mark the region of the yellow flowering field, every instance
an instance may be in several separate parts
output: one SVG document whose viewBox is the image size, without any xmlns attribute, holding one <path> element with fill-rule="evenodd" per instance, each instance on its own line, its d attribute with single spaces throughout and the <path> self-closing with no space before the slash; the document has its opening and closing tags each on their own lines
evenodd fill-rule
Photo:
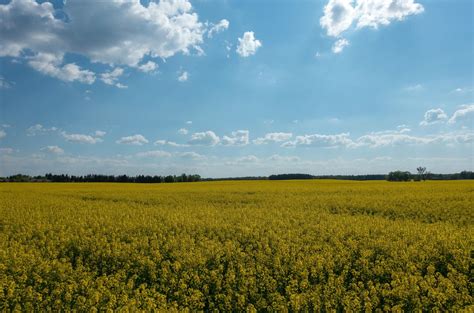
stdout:
<svg viewBox="0 0 474 313">
<path fill-rule="evenodd" d="M 165 184 L 49 183 L 0 183 L 0 311 L 116 311 L 379 311 L 473 311 L 474 265 L 474 181 L 435 181 L 402 183 L 308 180 L 304 181 L 235 181 Z"/>
</svg>

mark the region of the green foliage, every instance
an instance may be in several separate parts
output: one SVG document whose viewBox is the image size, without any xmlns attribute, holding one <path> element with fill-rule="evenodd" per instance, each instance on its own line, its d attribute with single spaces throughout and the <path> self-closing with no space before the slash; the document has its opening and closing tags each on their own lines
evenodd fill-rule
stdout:
<svg viewBox="0 0 474 313">
<path fill-rule="evenodd" d="M 388 174 L 387 179 L 389 181 L 397 181 L 399 182 L 404 181 L 408 181 L 412 179 L 412 175 L 410 172 L 406 171 L 393 171 Z"/>
<path fill-rule="evenodd" d="M 473 309 L 472 256 L 474 249 L 474 183 L 470 181 L 411 183 L 324 181 L 289 181 L 215 182 L 147 185 L 131 184 L 0 184 L 0 311 L 116 311 L 301 311 L 457 311 Z"/>
</svg>

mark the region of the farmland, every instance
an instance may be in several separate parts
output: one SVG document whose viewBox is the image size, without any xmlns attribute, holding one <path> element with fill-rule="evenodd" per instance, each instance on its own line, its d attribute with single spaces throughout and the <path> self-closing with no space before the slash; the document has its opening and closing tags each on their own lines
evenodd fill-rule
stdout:
<svg viewBox="0 0 474 313">
<path fill-rule="evenodd" d="M 0 310 L 52 311 L 136 310 L 189 311 L 335 311 L 394 311 L 471 310 L 473 301 L 474 201 L 474 181 L 412 182 L 404 183 L 313 180 L 309 181 L 238 181 L 167 184 L 107 184 L 5 183 L 0 185 Z"/>
</svg>

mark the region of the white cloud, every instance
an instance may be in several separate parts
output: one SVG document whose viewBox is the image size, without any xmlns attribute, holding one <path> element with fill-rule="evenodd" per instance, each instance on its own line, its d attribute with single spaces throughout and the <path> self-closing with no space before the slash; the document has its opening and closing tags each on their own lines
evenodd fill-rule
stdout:
<svg viewBox="0 0 474 313">
<path fill-rule="evenodd" d="M 354 23 L 357 30 L 366 27 L 370 27 L 376 29 L 381 25 L 388 25 L 393 21 L 402 21 L 408 16 L 422 13 L 424 9 L 422 5 L 412 0 L 329 0 L 323 11 L 323 15 L 320 20 L 320 24 L 326 31 L 328 36 L 339 37 L 346 31 L 350 29 Z M 336 45 L 332 49 L 342 51 L 343 47 L 338 49 Z"/>
<path fill-rule="evenodd" d="M 5 148 L 0 148 L 0 154 L 11 154 L 15 151 L 13 150 L 15 149 L 7 147 Z"/>
<path fill-rule="evenodd" d="M 419 84 L 415 84 L 415 85 L 408 86 L 404 88 L 405 91 L 410 92 L 420 91 L 424 89 L 423 85 Z"/>
<path fill-rule="evenodd" d="M 424 136 L 418 136 L 405 134 L 410 130 L 406 128 L 401 128 L 398 130 L 393 130 L 374 132 L 361 136 L 356 139 L 351 139 L 348 133 L 344 133 L 333 135 L 316 134 L 310 135 L 296 136 L 294 140 L 283 143 L 281 147 L 293 147 L 300 146 L 326 148 L 344 147 L 345 148 L 360 148 L 367 147 L 371 148 L 390 147 L 406 145 L 449 144 L 447 145 L 458 144 L 464 144 L 474 142 L 474 133 L 470 131 L 462 131 L 446 133 L 442 133 Z"/>
<path fill-rule="evenodd" d="M 48 132 L 52 132 L 58 130 L 56 127 L 46 128 L 40 124 L 37 124 L 30 127 L 26 130 L 27 134 L 27 136 L 35 136 L 39 134 L 43 134 Z"/>
<path fill-rule="evenodd" d="M 103 82 L 108 85 L 113 85 L 119 88 L 126 88 L 126 86 L 118 82 L 119 77 L 123 75 L 124 71 L 122 68 L 116 67 L 118 68 L 115 68 L 111 71 L 103 73 L 100 75 Z"/>
<path fill-rule="evenodd" d="M 82 69 L 74 63 L 70 63 L 62 65 L 63 61 L 63 55 L 61 54 L 46 53 L 40 52 L 34 56 L 29 58 L 28 64 L 33 68 L 38 71 L 44 74 L 64 81 L 69 82 L 77 81 L 82 83 L 91 84 L 95 82 L 96 78 L 95 74 L 91 71 Z"/>
<path fill-rule="evenodd" d="M 320 21 L 321 26 L 327 30 L 327 34 L 330 36 L 338 37 L 339 35 L 350 27 L 354 19 L 357 15 L 353 6 L 352 5 L 352 0 L 330 0 L 324 8 L 324 14 Z"/>
<path fill-rule="evenodd" d="M 272 161 L 279 162 L 297 162 L 301 160 L 299 157 L 295 156 L 283 156 L 276 154 L 271 156 L 268 159 Z"/>
<path fill-rule="evenodd" d="M 471 131 L 462 131 L 458 132 L 452 132 L 439 134 L 434 136 L 430 137 L 430 142 L 428 143 L 443 143 L 451 145 L 452 144 L 472 144 L 474 141 L 474 133 Z"/>
<path fill-rule="evenodd" d="M 272 143 L 277 142 L 281 142 L 289 140 L 293 135 L 292 133 L 276 132 L 274 133 L 268 133 L 263 137 L 258 138 L 254 140 L 253 141 L 254 144 L 258 145 Z"/>
<path fill-rule="evenodd" d="M 0 129 L 0 139 L 5 138 L 7 134 L 6 133 L 5 131 Z"/>
<path fill-rule="evenodd" d="M 164 145 L 168 142 L 165 140 L 157 140 L 153 143 L 156 145 Z"/>
<path fill-rule="evenodd" d="M 154 143 L 154 145 L 167 145 L 175 147 L 187 147 L 190 145 L 186 144 L 182 144 L 171 141 L 163 140 L 156 140 Z"/>
<path fill-rule="evenodd" d="M 86 83 L 93 83 L 94 73 L 88 70 L 83 70 L 73 63 L 63 64 L 63 56 L 69 53 L 85 56 L 92 62 L 97 63 L 135 67 L 145 71 L 151 70 L 152 64 L 138 65 L 146 57 L 166 59 L 178 53 L 188 54 L 192 51 L 202 51 L 199 46 L 203 41 L 203 35 L 206 30 L 188 0 L 163 0 L 145 5 L 137 0 L 103 1 L 86 3 L 82 0 L 66 0 L 61 9 L 56 10 L 50 2 L 40 4 L 33 0 L 14 0 L 9 3 L 0 5 L 0 56 L 7 56 L 24 58 L 26 53 L 34 55 L 36 60 L 31 61 L 30 65 L 46 74 L 68 81 L 80 81 Z M 44 55 L 54 55 L 54 61 L 50 58 L 45 60 Z"/>
<path fill-rule="evenodd" d="M 255 54 L 257 51 L 262 45 L 261 41 L 255 38 L 254 33 L 253 31 L 249 31 L 244 33 L 242 38 L 238 38 L 239 43 L 237 47 L 236 51 L 239 55 L 243 57 L 247 57 Z"/>
<path fill-rule="evenodd" d="M 236 162 L 241 163 L 255 163 L 259 161 L 259 158 L 254 155 L 248 155 L 236 159 Z"/>
<path fill-rule="evenodd" d="M 310 135 L 296 136 L 295 140 L 286 142 L 281 145 L 284 147 L 305 146 L 320 147 L 331 147 L 348 146 L 353 143 L 349 137 L 349 133 L 342 133 L 340 134 L 330 135 L 314 134 Z"/>
<path fill-rule="evenodd" d="M 185 122 L 187 123 L 185 124 L 191 125 L 193 122 L 189 120 Z"/>
<path fill-rule="evenodd" d="M 149 61 L 145 63 L 138 66 L 137 67 L 140 71 L 145 72 L 145 73 L 154 71 L 158 68 L 158 64 L 152 61 Z"/>
<path fill-rule="evenodd" d="M 54 145 L 55 146 L 47 146 L 40 149 L 42 151 L 44 151 L 53 154 L 63 154 L 64 152 L 64 150 L 63 149 L 59 147 Z"/>
<path fill-rule="evenodd" d="M 342 52 L 344 48 L 350 44 L 349 41 L 343 38 L 340 38 L 342 39 L 338 39 L 333 45 L 332 48 L 332 52 L 337 54 Z"/>
<path fill-rule="evenodd" d="M 187 71 L 183 71 L 178 77 L 178 81 L 181 82 L 186 82 L 188 80 L 189 76 L 188 72 Z"/>
<path fill-rule="evenodd" d="M 95 137 L 89 135 L 81 134 L 69 134 L 63 131 L 61 134 L 67 141 L 71 142 L 84 143 L 91 144 L 95 144 L 103 141 L 101 138 Z"/>
<path fill-rule="evenodd" d="M 141 157 L 151 158 L 155 158 L 170 157 L 171 155 L 170 153 L 165 151 L 159 150 L 154 150 L 152 151 L 140 152 L 136 154 L 136 156 Z"/>
<path fill-rule="evenodd" d="M 180 128 L 178 131 L 178 133 L 182 135 L 186 135 L 188 134 L 188 130 L 185 128 Z"/>
<path fill-rule="evenodd" d="M 229 28 L 229 21 L 225 19 L 223 19 L 216 24 L 210 24 L 209 27 L 207 35 L 208 35 L 208 38 L 212 38 L 214 34 L 217 34 Z"/>
<path fill-rule="evenodd" d="M 192 134 L 191 138 L 188 142 L 189 144 L 196 145 L 205 145 L 214 146 L 220 142 L 220 138 L 212 131 L 208 131 L 204 132 L 200 132 Z"/>
<path fill-rule="evenodd" d="M 367 147 L 374 148 L 391 146 L 410 145 L 444 144 L 458 144 L 469 143 L 474 140 L 474 134 L 471 132 L 458 132 L 442 133 L 433 135 L 423 136 L 408 135 L 398 131 L 389 131 L 387 132 L 381 132 L 373 133 L 359 137 L 350 147 Z"/>
<path fill-rule="evenodd" d="M 357 14 L 357 28 L 369 27 L 376 28 L 381 25 L 388 25 L 393 21 L 403 21 L 407 16 L 420 14 L 424 11 L 424 7 L 420 4 L 415 2 L 415 0 L 358 0 L 356 8 Z"/>
<path fill-rule="evenodd" d="M 174 147 L 187 147 L 190 145 L 184 144 L 182 144 L 171 141 L 167 141 L 166 144 L 167 144 Z"/>
<path fill-rule="evenodd" d="M 459 87 L 455 89 L 450 92 L 451 93 L 459 93 L 457 94 L 468 93 L 474 91 L 474 88 L 470 87 Z"/>
<path fill-rule="evenodd" d="M 238 146 L 247 145 L 249 142 L 249 131 L 247 130 L 236 130 L 238 131 L 233 131 L 230 136 L 223 136 L 221 142 L 223 145 L 234 146 Z"/>
<path fill-rule="evenodd" d="M 134 135 L 122 137 L 118 140 L 117 139 L 116 143 L 121 144 L 137 145 L 141 145 L 145 144 L 149 142 L 144 136 L 140 134 L 135 134 L 137 135 Z"/>
<path fill-rule="evenodd" d="M 192 152 L 184 152 L 179 154 L 180 157 L 185 159 L 200 160 L 206 159 L 206 157 L 200 154 L 190 151 Z"/>
<path fill-rule="evenodd" d="M 432 139 L 427 138 L 408 135 L 404 134 L 396 133 L 380 134 L 374 133 L 359 137 L 353 145 L 355 147 L 362 147 L 367 146 L 372 148 L 388 146 L 407 145 L 425 144 L 429 143 Z"/>
<path fill-rule="evenodd" d="M 95 136 L 100 137 L 102 137 L 106 135 L 106 132 L 104 131 L 99 130 L 95 131 Z"/>
<path fill-rule="evenodd" d="M 424 116 L 424 120 L 420 122 L 420 126 L 425 126 L 438 123 L 443 122 L 447 119 L 447 115 L 445 113 L 441 108 L 436 108 L 438 109 L 431 109 L 425 112 Z"/>
<path fill-rule="evenodd" d="M 0 89 L 8 89 L 12 87 L 12 82 L 11 82 L 7 80 L 2 76 L 0 76 Z"/>
<path fill-rule="evenodd" d="M 464 105 L 459 109 L 453 113 L 452 117 L 449 119 L 449 123 L 452 124 L 466 120 L 471 122 L 471 127 L 474 115 L 474 104 L 467 104 L 469 105 Z"/>
</svg>

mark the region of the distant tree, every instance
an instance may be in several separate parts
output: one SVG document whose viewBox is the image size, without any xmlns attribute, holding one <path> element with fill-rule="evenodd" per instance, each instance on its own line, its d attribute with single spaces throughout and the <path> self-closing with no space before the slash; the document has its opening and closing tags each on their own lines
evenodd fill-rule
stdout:
<svg viewBox="0 0 474 313">
<path fill-rule="evenodd" d="M 407 171 L 393 171 L 388 174 L 387 179 L 389 181 L 409 181 L 412 177 L 411 173 Z"/>
<path fill-rule="evenodd" d="M 171 183 L 175 182 L 175 177 L 171 175 L 169 175 L 165 177 L 164 180 L 165 183 Z"/>
<path fill-rule="evenodd" d="M 292 173 L 288 174 L 283 174 L 271 175 L 267 178 L 270 180 L 289 180 L 298 179 L 296 180 L 305 179 L 314 179 L 315 177 L 315 176 L 308 174 L 295 173 Z"/>
<path fill-rule="evenodd" d="M 426 167 L 425 167 L 420 166 L 416 168 L 418 175 L 419 179 L 424 181 L 425 179 L 426 181 L 426 173 L 427 175 Z"/>
<path fill-rule="evenodd" d="M 459 178 L 462 179 L 474 179 L 474 172 L 470 171 L 463 171 L 459 173 Z"/>
</svg>

